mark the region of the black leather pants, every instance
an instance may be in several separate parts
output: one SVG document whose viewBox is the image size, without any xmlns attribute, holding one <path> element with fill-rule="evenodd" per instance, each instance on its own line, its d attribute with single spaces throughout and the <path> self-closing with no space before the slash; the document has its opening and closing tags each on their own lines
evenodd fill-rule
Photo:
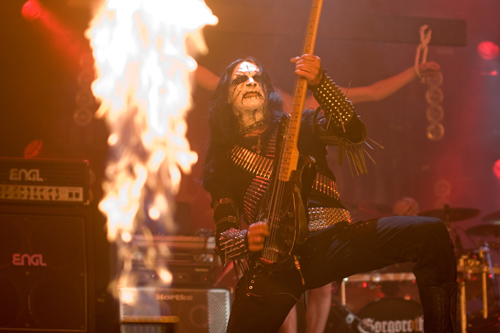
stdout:
<svg viewBox="0 0 500 333">
<path fill-rule="evenodd" d="M 239 282 L 228 327 L 228 332 L 277 332 L 289 311 L 305 289 L 313 289 L 354 274 L 380 269 L 392 264 L 406 262 L 415 262 L 414 271 L 419 289 L 437 287 L 447 283 L 456 283 L 456 265 L 452 243 L 447 228 L 441 220 L 432 217 L 396 216 L 347 224 L 340 224 L 310 235 L 308 240 L 298 253 L 300 257 L 300 272 L 294 267 L 272 274 L 258 270 L 250 270 Z M 301 273 L 306 285 L 302 285 Z"/>
</svg>

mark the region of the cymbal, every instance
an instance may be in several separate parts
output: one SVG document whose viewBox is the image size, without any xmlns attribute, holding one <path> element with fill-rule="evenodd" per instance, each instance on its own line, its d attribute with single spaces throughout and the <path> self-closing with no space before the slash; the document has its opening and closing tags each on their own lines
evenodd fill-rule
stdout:
<svg viewBox="0 0 500 333">
<path fill-rule="evenodd" d="M 379 217 L 388 216 L 392 215 L 392 209 L 390 206 L 383 204 L 366 201 L 358 201 L 354 203 L 355 207 L 361 211 L 371 214 L 371 215 Z"/>
<path fill-rule="evenodd" d="M 468 208 L 444 208 L 446 209 L 441 209 L 426 211 L 418 215 L 423 216 L 436 217 L 446 222 L 453 222 L 460 221 L 472 218 L 478 216 L 480 212 L 478 209 Z"/>
<path fill-rule="evenodd" d="M 481 224 L 469 228 L 466 230 L 466 234 L 474 236 L 492 236 L 499 237 L 500 235 L 500 224 Z"/>
<path fill-rule="evenodd" d="M 495 223 L 500 223 L 500 211 L 498 211 L 486 215 L 482 217 L 482 221 L 486 222 Z"/>
</svg>

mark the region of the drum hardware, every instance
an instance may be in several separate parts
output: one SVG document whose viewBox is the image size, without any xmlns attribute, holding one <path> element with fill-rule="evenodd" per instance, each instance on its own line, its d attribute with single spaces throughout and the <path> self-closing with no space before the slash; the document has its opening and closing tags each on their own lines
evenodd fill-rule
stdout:
<svg viewBox="0 0 500 333">
<path fill-rule="evenodd" d="M 366 201 L 356 201 L 354 204 L 354 208 L 362 212 L 367 213 L 370 217 L 375 218 L 389 216 L 393 215 L 392 209 L 393 208 L 389 206 L 384 204 Z"/>
<path fill-rule="evenodd" d="M 466 289 L 466 281 L 470 281 L 474 279 L 475 275 L 480 275 L 481 281 L 481 292 L 483 308 L 482 313 L 483 320 L 489 318 L 488 293 L 488 281 L 491 281 L 495 300 L 500 300 L 500 295 L 495 278 L 495 274 L 499 270 L 492 266 L 488 243 L 485 243 L 479 250 L 468 254 L 463 254 L 459 259 L 457 271 L 463 273 L 459 280 L 460 298 L 460 304 L 461 332 L 464 333 L 467 331 L 467 325 L 466 302 L 467 298 Z"/>
<path fill-rule="evenodd" d="M 443 209 L 432 210 L 423 212 L 418 215 L 422 216 L 435 217 L 440 219 L 444 221 L 449 229 L 450 227 L 450 223 L 453 222 L 465 220 L 478 216 L 481 212 L 477 209 L 469 208 L 452 208 L 448 205 L 444 205 Z"/>
<path fill-rule="evenodd" d="M 453 208 L 446 204 L 443 209 L 432 210 L 423 212 L 419 214 L 421 216 L 436 217 L 446 222 L 453 222 L 465 220 L 478 216 L 480 214 L 480 210 L 471 208 Z"/>
<path fill-rule="evenodd" d="M 467 326 L 467 333 L 496 333 L 500 332 L 500 308 L 495 308 L 490 314 L 489 318 L 485 319 L 481 316 L 477 316 L 473 315 L 469 318 Z"/>
<path fill-rule="evenodd" d="M 467 234 L 473 236 L 480 236 L 482 237 L 493 236 L 497 239 L 500 235 L 500 222 L 491 222 L 487 223 L 481 224 L 468 228 L 466 231 Z"/>
<path fill-rule="evenodd" d="M 380 289 L 380 283 L 376 282 L 376 280 L 371 280 L 370 274 L 362 274 L 349 277 L 348 279 L 344 279 L 337 294 L 343 306 L 348 307 L 353 313 L 357 313 L 360 310 L 367 304 L 384 297 Z"/>
<path fill-rule="evenodd" d="M 498 211 L 496 212 L 490 213 L 482 217 L 482 221 L 489 223 L 500 223 L 500 211 Z"/>
<path fill-rule="evenodd" d="M 465 284 L 465 280 L 460 278 L 459 283 L 460 303 L 460 317 L 461 329 L 461 333 L 466 333 L 467 329 L 467 324 L 466 305 L 466 301 Z"/>
<path fill-rule="evenodd" d="M 466 289 L 466 281 L 471 281 L 474 274 L 479 275 L 481 279 L 482 311 L 482 321 L 486 320 L 490 317 L 490 311 L 488 303 L 488 281 L 490 281 L 493 289 L 494 301 L 500 300 L 500 294 L 496 280 L 495 275 L 498 271 L 498 267 L 493 267 L 490 255 L 490 248 L 498 250 L 498 242 L 493 242 L 489 244 L 485 242 L 473 257 L 466 254 L 460 257 L 457 270 L 463 273 L 462 277 L 459 282 L 460 289 L 461 321 L 461 331 L 465 333 L 467 329 L 466 300 L 467 300 Z M 481 220 L 485 223 L 468 228 L 466 231 L 467 236 L 475 236 L 486 237 L 493 236 L 496 238 L 500 238 L 500 212 L 494 212 L 484 216 Z"/>
<path fill-rule="evenodd" d="M 388 297 L 369 304 L 361 310 L 358 314 L 359 317 L 366 326 L 376 332 L 423 332 L 423 311 L 421 305 L 414 301 Z M 364 332 L 362 328 L 358 327 L 360 332 Z"/>
<path fill-rule="evenodd" d="M 464 249 L 462 241 L 460 236 L 456 230 L 460 228 L 455 227 L 448 230 L 453 234 L 453 241 L 455 248 L 456 252 L 460 253 L 463 252 Z M 463 230 L 461 227 L 460 230 Z"/>
<path fill-rule="evenodd" d="M 357 274 L 344 279 L 345 282 L 373 282 L 378 283 L 384 281 L 412 281 L 416 279 L 413 273 L 409 272 L 393 273 L 380 273 L 375 271 L 371 273 Z"/>
<path fill-rule="evenodd" d="M 340 312 L 347 327 L 349 332 L 358 332 L 358 328 L 363 332 L 370 333 L 375 332 L 374 328 L 368 326 L 344 304 L 345 300 L 345 294 L 344 297 L 341 297 L 341 301 L 338 301 L 336 297 L 332 297 L 332 306 Z M 343 283 L 341 289 L 342 291 L 344 285 Z"/>
<path fill-rule="evenodd" d="M 403 272 L 387 272 L 387 269 L 392 270 L 407 269 L 409 265 L 395 265 L 395 267 L 389 266 L 383 269 L 354 275 L 344 279 L 337 294 L 337 298 L 341 304 L 349 309 L 352 313 L 358 313 L 367 306 L 382 299 L 388 298 L 392 298 L 415 301 L 419 304 L 418 290 L 415 281 L 415 277 L 413 273 L 407 271 Z M 331 313 L 339 320 L 339 311 L 335 311 Z M 363 330 L 354 330 L 348 332 L 363 332 Z M 346 326 L 342 321 L 338 326 Z M 391 293 L 385 293 L 388 289 Z M 370 332 L 365 329 L 364 332 Z"/>
<path fill-rule="evenodd" d="M 352 319 L 357 320 L 352 317 L 348 317 L 348 313 L 341 310 L 338 306 L 332 309 L 332 313 L 338 321 L 338 327 L 333 331 L 343 333 L 350 332 L 382 332 L 385 326 L 388 331 L 401 332 L 406 331 L 419 332 L 423 332 L 423 312 L 420 303 L 413 299 L 409 300 L 398 296 L 394 297 L 386 296 L 370 301 L 357 311 L 349 305 L 349 299 L 353 300 L 350 293 L 362 288 L 367 294 L 370 290 L 369 285 L 374 284 L 412 282 L 412 287 L 416 289 L 414 273 L 408 272 L 391 272 L 384 269 L 355 275 L 345 278 L 340 290 L 339 289 L 340 298 L 337 298 L 339 303 L 346 304 L 348 309 L 355 313 L 364 325 L 364 326 L 355 325 L 352 323 L 347 330 L 347 324 L 350 324 Z M 470 263 L 471 274 L 479 272 L 478 263 L 474 263 L 477 258 L 470 256 L 468 259 Z M 357 289 L 351 291 L 349 290 L 357 285 Z"/>
</svg>

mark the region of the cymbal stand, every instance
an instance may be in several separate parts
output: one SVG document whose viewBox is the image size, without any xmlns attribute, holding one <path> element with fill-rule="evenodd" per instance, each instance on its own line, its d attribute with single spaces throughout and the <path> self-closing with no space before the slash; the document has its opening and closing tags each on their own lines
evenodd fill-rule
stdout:
<svg viewBox="0 0 500 333">
<path fill-rule="evenodd" d="M 482 272 L 482 287 L 483 309 L 483 317 L 484 319 L 488 318 L 488 292 L 487 284 L 489 278 L 491 281 L 493 290 L 496 302 L 500 299 L 500 296 L 495 276 L 489 250 L 489 244 L 485 243 L 479 250 L 479 256 L 483 263 Z"/>
<path fill-rule="evenodd" d="M 460 311 L 461 333 L 466 333 L 467 329 L 467 325 L 466 302 L 466 293 L 465 282 L 467 278 L 468 270 L 468 260 L 467 256 L 461 256 L 459 259 L 459 266 L 463 267 L 464 274 L 460 280 L 459 284 L 460 294 Z"/>
<path fill-rule="evenodd" d="M 340 283 L 340 290 L 341 302 L 342 306 L 346 307 L 346 290 L 345 286 L 346 284 L 344 280 L 343 279 Z"/>
<path fill-rule="evenodd" d="M 482 266 L 481 276 L 482 280 L 482 290 L 483 312 L 483 317 L 484 319 L 488 318 L 488 304 L 487 281 L 487 276 L 490 269 L 489 268 L 486 260 L 490 261 L 489 260 L 489 251 L 487 247 L 482 247 L 479 251 L 479 255 L 481 259 L 484 264 Z"/>
</svg>

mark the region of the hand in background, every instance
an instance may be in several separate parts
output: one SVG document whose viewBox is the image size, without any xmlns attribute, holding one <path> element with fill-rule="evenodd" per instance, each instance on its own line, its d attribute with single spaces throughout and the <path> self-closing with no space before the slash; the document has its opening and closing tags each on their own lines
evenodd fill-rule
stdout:
<svg viewBox="0 0 500 333">
<path fill-rule="evenodd" d="M 419 65 L 419 70 L 421 77 L 431 76 L 440 71 L 440 65 L 435 62 L 431 61 L 429 62 L 423 63 Z"/>
</svg>

